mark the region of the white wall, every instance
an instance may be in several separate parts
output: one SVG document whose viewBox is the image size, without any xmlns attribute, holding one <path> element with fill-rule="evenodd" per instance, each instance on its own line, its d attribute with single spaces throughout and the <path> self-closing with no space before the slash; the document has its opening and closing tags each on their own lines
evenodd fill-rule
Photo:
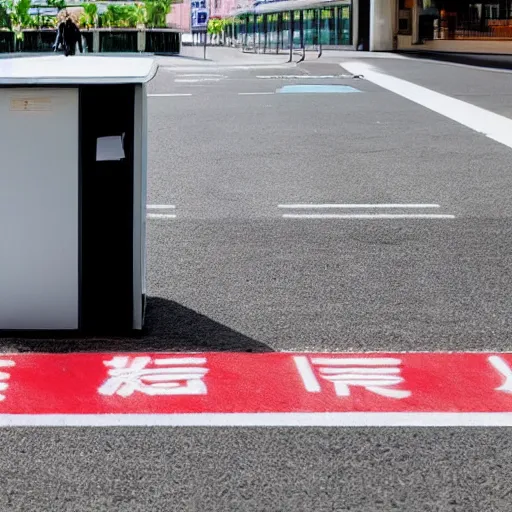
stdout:
<svg viewBox="0 0 512 512">
<path fill-rule="evenodd" d="M 0 90 L 0 329 L 76 329 L 78 324 L 78 89 L 4 89 Z"/>
</svg>

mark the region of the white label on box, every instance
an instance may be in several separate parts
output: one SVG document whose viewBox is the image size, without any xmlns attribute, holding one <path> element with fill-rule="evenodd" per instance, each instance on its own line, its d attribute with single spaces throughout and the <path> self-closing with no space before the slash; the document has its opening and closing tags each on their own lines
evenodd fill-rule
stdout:
<svg viewBox="0 0 512 512">
<path fill-rule="evenodd" d="M 18 98 L 12 98 L 10 102 L 10 111 L 52 111 L 52 102 L 51 98 L 26 98 L 20 97 Z"/>
<path fill-rule="evenodd" d="M 113 136 L 101 137 L 97 139 L 96 161 L 118 161 L 125 158 L 125 154 L 123 144 L 124 138 L 124 134 L 121 136 Z"/>
</svg>

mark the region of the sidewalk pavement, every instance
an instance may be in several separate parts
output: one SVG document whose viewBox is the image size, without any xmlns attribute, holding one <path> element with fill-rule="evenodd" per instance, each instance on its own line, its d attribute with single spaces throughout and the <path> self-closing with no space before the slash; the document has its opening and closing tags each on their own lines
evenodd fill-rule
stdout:
<svg viewBox="0 0 512 512">
<path fill-rule="evenodd" d="M 434 60 L 469 65 L 479 67 L 492 68 L 497 69 L 512 70 L 512 55 L 500 54 L 464 53 L 460 52 L 448 52 L 404 50 L 399 52 L 400 55 L 422 59 Z"/>
<path fill-rule="evenodd" d="M 183 46 L 182 53 L 178 56 L 157 56 L 161 65 L 173 65 L 171 64 L 178 61 L 181 66 L 188 59 L 217 66 L 233 66 L 237 65 L 242 66 L 248 65 L 252 66 L 267 65 L 282 65 L 287 63 L 289 54 L 288 50 L 277 53 L 274 51 L 266 53 L 243 51 L 239 48 L 227 47 L 207 47 L 206 55 L 207 61 L 203 60 L 204 48 L 199 46 Z M 351 59 L 404 59 L 407 58 L 397 53 L 374 53 L 349 50 L 339 50 L 325 49 L 319 59 L 317 50 L 306 50 L 306 61 L 330 62 L 334 62 L 338 63 L 342 60 Z M 289 65 L 295 65 L 299 59 L 301 53 L 301 49 L 294 49 L 293 62 Z"/>
<path fill-rule="evenodd" d="M 87 53 L 82 56 L 106 57 L 125 57 L 123 58 L 150 57 L 155 58 L 160 65 L 166 67 L 189 65 L 220 66 L 230 66 L 281 65 L 286 64 L 288 56 L 280 54 L 258 54 L 244 53 L 239 49 L 227 47 L 207 47 L 206 54 L 206 59 L 204 59 L 204 47 L 198 47 L 184 46 L 180 54 L 128 53 Z M 5 59 L 37 57 L 46 57 L 56 55 L 60 55 L 53 52 L 17 52 L 15 53 L 0 53 L 0 59 Z"/>
<path fill-rule="evenodd" d="M 204 59 L 204 48 L 200 46 L 183 46 L 180 54 L 170 55 L 143 53 L 115 53 L 85 54 L 90 56 L 111 57 L 154 57 L 160 66 L 167 67 L 197 66 L 195 65 L 220 67 L 247 66 L 282 66 L 287 64 L 288 58 L 288 53 L 255 53 L 243 51 L 239 48 L 208 46 L 206 50 L 206 59 Z M 323 51 L 321 59 L 315 50 L 306 50 L 306 61 L 314 61 L 331 63 L 351 59 L 404 59 L 411 58 L 433 60 L 457 63 L 480 67 L 508 70 L 512 70 L 512 55 L 496 54 L 484 54 L 406 50 L 394 52 L 368 52 L 349 50 L 336 50 L 328 49 Z M 39 57 L 53 55 L 55 53 L 1 53 L 0 58 L 16 58 Z M 294 58 L 290 66 L 296 65 L 298 58 L 298 50 L 294 50 Z"/>
</svg>

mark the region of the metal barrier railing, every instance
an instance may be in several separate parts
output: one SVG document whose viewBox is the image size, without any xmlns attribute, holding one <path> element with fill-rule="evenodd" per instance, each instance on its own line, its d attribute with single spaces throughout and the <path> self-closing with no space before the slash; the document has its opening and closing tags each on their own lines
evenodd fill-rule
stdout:
<svg viewBox="0 0 512 512">
<path fill-rule="evenodd" d="M 289 28 L 282 30 L 277 30 L 258 32 L 255 31 L 239 33 L 239 39 L 235 39 L 233 46 L 241 48 L 243 52 L 252 53 L 278 53 L 281 51 L 285 51 L 289 52 L 289 58 L 288 62 L 292 62 L 294 54 L 300 56 L 298 62 L 304 61 L 306 56 L 306 50 L 309 49 L 317 52 L 317 58 L 321 58 L 323 51 L 320 22 L 318 17 L 318 23 L 313 32 L 309 29 L 307 35 L 302 20 L 298 23 L 294 23 L 293 17 L 290 12 L 290 21 Z M 311 45 L 311 39 L 316 42 Z M 310 41 L 306 45 L 306 40 Z"/>
</svg>

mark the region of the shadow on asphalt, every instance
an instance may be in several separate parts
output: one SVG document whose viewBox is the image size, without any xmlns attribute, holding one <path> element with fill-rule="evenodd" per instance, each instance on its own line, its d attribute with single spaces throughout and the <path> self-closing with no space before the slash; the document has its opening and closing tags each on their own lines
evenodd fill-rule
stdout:
<svg viewBox="0 0 512 512">
<path fill-rule="evenodd" d="M 138 335 L 131 333 L 125 337 L 97 336 L 82 337 L 79 333 L 75 336 L 66 333 L 46 332 L 2 333 L 0 340 L 0 352 L 33 352 L 56 353 L 83 352 L 114 352 L 121 351 L 144 352 L 205 351 L 256 352 L 270 352 L 274 350 L 267 345 L 244 335 L 208 317 L 172 301 L 155 297 L 148 297 L 147 303 L 145 329 Z"/>
</svg>

